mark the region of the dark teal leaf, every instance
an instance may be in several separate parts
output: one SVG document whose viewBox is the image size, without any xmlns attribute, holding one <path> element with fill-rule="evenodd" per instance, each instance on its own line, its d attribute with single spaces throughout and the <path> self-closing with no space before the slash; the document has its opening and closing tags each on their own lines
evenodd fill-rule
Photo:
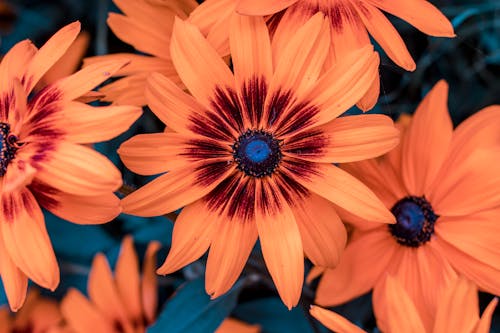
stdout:
<svg viewBox="0 0 500 333">
<path fill-rule="evenodd" d="M 195 280 L 188 282 L 179 288 L 172 298 L 167 302 L 156 323 L 147 330 L 147 333 L 162 333 L 166 332 L 173 333 L 203 333 L 214 332 L 221 323 L 231 312 L 235 307 L 242 285 L 241 281 L 234 286 L 228 293 L 214 300 L 210 300 L 210 297 L 205 293 L 204 278 L 200 278 Z"/>
</svg>

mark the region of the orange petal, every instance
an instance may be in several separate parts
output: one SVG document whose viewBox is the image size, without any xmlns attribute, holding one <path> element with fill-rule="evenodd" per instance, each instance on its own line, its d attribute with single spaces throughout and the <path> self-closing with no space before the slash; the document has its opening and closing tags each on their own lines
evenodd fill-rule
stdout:
<svg viewBox="0 0 500 333">
<path fill-rule="evenodd" d="M 415 70 L 416 65 L 405 45 L 403 40 L 397 31 L 387 18 L 375 7 L 369 4 L 359 3 L 359 7 L 355 6 L 357 12 L 362 19 L 364 24 L 369 32 L 380 45 L 391 59 L 398 65 L 403 68 L 410 71 Z"/>
<path fill-rule="evenodd" d="M 384 295 L 386 302 L 388 317 L 388 331 L 393 332 L 400 332 L 417 333 L 426 332 L 426 331 L 420 318 L 416 308 L 409 296 L 396 279 L 390 276 L 387 276 L 384 282 L 381 282 L 381 291 Z"/>
<path fill-rule="evenodd" d="M 31 92 L 32 89 L 49 69 L 65 54 L 67 50 L 77 37 L 80 31 L 80 22 L 77 21 L 67 25 L 54 34 L 38 51 L 27 65 L 24 84 L 27 92 Z"/>
<path fill-rule="evenodd" d="M 46 189 L 51 189 L 51 187 L 37 187 L 39 183 L 35 182 L 31 188 L 36 198 L 43 207 L 61 218 L 68 221 L 79 224 L 99 224 L 109 222 L 118 216 L 121 212 L 120 200 L 115 194 L 111 192 L 99 195 L 91 196 L 82 196 L 69 194 L 55 190 L 53 191 L 43 191 Z"/>
<path fill-rule="evenodd" d="M 85 94 L 112 76 L 114 73 L 127 64 L 127 62 L 104 61 L 91 65 L 90 65 L 70 76 L 61 79 L 50 85 L 46 93 L 50 93 L 54 91 L 61 94 L 62 99 L 67 101 L 75 99 Z"/>
<path fill-rule="evenodd" d="M 9 84 L 12 84 L 13 92 L 13 97 L 6 99 L 9 100 L 11 104 L 7 111 L 8 113 L 8 123 L 12 124 L 11 131 L 19 135 L 23 120 L 28 112 L 27 105 L 28 101 L 28 97 L 20 81 L 16 78 L 10 81 Z"/>
<path fill-rule="evenodd" d="M 477 292 L 477 287 L 470 281 L 464 278 L 459 278 L 449 284 L 443 296 L 438 299 L 438 304 L 433 332 L 472 332 L 479 319 L 479 305 Z"/>
<path fill-rule="evenodd" d="M 211 106 L 211 100 L 213 100 L 214 90 L 218 87 L 222 89 L 230 88 L 234 88 L 234 79 L 230 70 L 214 49 L 213 49 L 195 26 L 176 18 L 174 26 L 170 49 L 173 62 L 183 82 L 195 98 L 207 107 Z"/>
<path fill-rule="evenodd" d="M 330 25 L 322 13 L 317 13 L 301 27 L 300 27 L 290 39 L 285 47 L 281 52 L 280 57 L 277 61 L 276 69 L 271 84 L 270 91 L 291 90 L 300 98 L 314 86 L 322 70 L 330 45 Z"/>
<path fill-rule="evenodd" d="M 43 162 L 43 168 L 37 173 L 36 178 L 42 182 L 47 184 L 59 190 L 70 194 L 87 196 L 100 195 L 118 189 L 122 182 L 119 170 L 105 157 L 99 153 L 85 146 L 64 142 L 62 142 L 57 145 L 56 151 L 52 153 L 49 159 Z"/>
<path fill-rule="evenodd" d="M 392 214 L 368 187 L 352 176 L 334 165 L 326 164 L 318 164 L 316 173 L 307 177 L 295 177 L 298 182 L 313 192 L 318 194 L 345 209 L 351 213 L 371 222 L 394 223 L 395 219 Z"/>
<path fill-rule="evenodd" d="M 500 270 L 500 244 L 496 236 L 500 230 L 500 226 L 497 222 L 500 211 L 499 207 L 470 215 L 457 217 L 441 216 L 435 226 L 435 233 L 444 240 L 461 251 L 470 255 L 483 263 Z"/>
<path fill-rule="evenodd" d="M 475 328 L 474 333 L 486 333 L 490 332 L 490 329 L 492 317 L 498 303 L 498 297 L 494 297 L 483 312 L 481 318 L 477 324 Z"/>
<path fill-rule="evenodd" d="M 500 124 L 497 120 L 500 115 L 500 105 L 492 105 L 477 112 L 461 123 L 455 130 L 453 134 L 450 150 L 448 157 L 442 170 L 450 170 L 454 167 L 453 163 L 460 163 L 476 150 L 484 148 L 493 148 L 500 144 Z"/>
<path fill-rule="evenodd" d="M 298 304 L 302 288 L 304 275 L 303 249 L 299 230 L 293 213 L 280 191 L 268 181 L 257 183 L 255 208 L 257 225 L 262 251 L 266 265 L 275 284 L 279 294 L 285 305 L 290 309 Z"/>
<path fill-rule="evenodd" d="M 236 9 L 237 12 L 244 15 L 252 15 L 261 16 L 273 14 L 278 12 L 292 5 L 299 0 L 275 0 L 271 1 L 263 0 L 239 0 Z"/>
<path fill-rule="evenodd" d="M 315 162 L 332 163 L 352 162 L 380 156 L 396 146 L 399 142 L 399 131 L 395 128 L 391 119 L 388 116 L 372 114 L 374 115 L 361 115 L 341 117 L 311 131 L 319 134 L 313 135 L 303 138 L 305 133 L 301 132 L 296 135 L 301 139 L 295 140 L 293 136 L 287 140 L 285 151 L 290 150 L 294 157 Z M 313 142 L 311 145 L 312 140 L 324 141 L 323 145 L 318 150 Z M 314 146 L 314 150 L 309 148 Z"/>
<path fill-rule="evenodd" d="M 259 326 L 257 325 L 250 325 L 248 324 L 232 318 L 226 318 L 216 330 L 215 333 L 258 333 L 261 331 Z"/>
<path fill-rule="evenodd" d="M 169 54 L 169 46 L 171 31 L 171 29 L 165 27 L 151 28 L 134 20 L 129 17 L 115 13 L 109 13 L 107 24 L 116 36 L 123 41 L 131 45 L 136 49 L 145 53 L 153 55 L 162 58 L 168 58 Z M 173 21 L 174 13 L 164 16 L 164 22 Z"/>
<path fill-rule="evenodd" d="M 21 191 L 3 195 L 1 200 L 2 204 L 1 212 L 2 216 L 1 231 L 7 252 L 14 263 L 25 274 L 36 283 L 46 288 L 53 290 L 59 285 L 59 268 L 45 226 L 43 214 L 38 204 L 30 191 L 26 189 L 19 190 Z"/>
<path fill-rule="evenodd" d="M 409 128 L 405 133 L 406 137 L 404 143 L 402 161 L 402 173 L 405 184 L 410 194 L 420 196 L 426 194 L 439 169 L 445 160 L 448 149 L 451 141 L 453 130 L 453 125 L 449 114 L 447 105 L 448 95 L 448 84 L 443 80 L 438 82 L 426 96 L 417 108 Z"/>
<path fill-rule="evenodd" d="M 236 217 L 230 218 L 227 214 L 223 214 L 216 216 L 207 216 L 207 220 L 217 224 L 213 237 L 207 261 L 206 276 L 206 292 L 210 294 L 212 299 L 218 297 L 228 291 L 233 285 L 239 276 L 258 238 L 257 228 L 254 221 L 240 219 Z M 234 197 L 228 200 L 238 200 Z"/>
<path fill-rule="evenodd" d="M 476 150 L 459 163 L 455 164 L 456 168 L 444 176 L 440 178 L 436 178 L 435 184 L 428 196 L 432 204 L 435 211 L 438 215 L 457 216 L 467 215 L 491 208 L 497 207 L 500 200 L 500 191 L 497 190 L 500 183 L 500 174 L 496 166 L 500 163 L 500 149 L 494 150 Z"/>
<path fill-rule="evenodd" d="M 3 239 L 0 238 L 0 273 L 5 291 L 11 311 L 18 311 L 24 303 L 26 298 L 27 285 L 28 283 L 26 275 L 17 267 L 10 257 L 5 246 Z M 0 323 L 2 323 L 1 318 Z"/>
<path fill-rule="evenodd" d="M 32 43 L 30 40 L 24 40 L 14 45 L 5 55 L 2 59 L 0 65 L 0 81 L 2 84 L 0 88 L 0 92 L 2 92 L 2 97 L 11 87 L 11 83 L 15 77 L 20 81 L 26 69 L 26 64 L 29 63 L 38 50 Z"/>
<path fill-rule="evenodd" d="M 130 325 L 123 301 L 120 296 L 117 285 L 114 280 L 112 274 L 109 264 L 106 258 L 102 253 L 99 253 L 94 257 L 88 279 L 88 285 L 87 287 L 90 300 L 94 303 L 98 311 L 111 322 L 119 321 L 120 323 Z"/>
<path fill-rule="evenodd" d="M 311 194 L 310 196 L 296 203 L 292 208 L 301 236 L 304 252 L 314 265 L 325 267 L 334 268 L 338 263 L 345 247 L 347 239 L 347 232 L 336 212 L 335 206 L 329 201 L 315 194 Z"/>
<path fill-rule="evenodd" d="M 500 294 L 500 288 L 498 284 L 500 277 L 500 270 L 494 268 L 481 262 L 474 257 L 459 250 L 457 248 L 438 237 L 434 238 L 434 246 L 442 253 L 458 272 L 477 284 L 480 289 L 492 294 L 496 295 Z"/>
<path fill-rule="evenodd" d="M 115 281 L 123 306 L 126 310 L 130 319 L 139 321 L 142 320 L 142 314 L 140 282 L 139 267 L 139 260 L 136 251 L 135 251 L 132 237 L 126 235 L 122 242 L 119 256 L 115 268 Z"/>
<path fill-rule="evenodd" d="M 166 59 L 131 53 L 114 53 L 116 54 L 111 54 L 89 57 L 84 59 L 83 68 L 103 61 L 127 62 L 129 63 L 113 74 L 114 77 L 119 76 L 128 76 L 130 75 L 148 72 L 159 72 L 163 73 L 175 70 L 169 56 L 168 59 Z"/>
<path fill-rule="evenodd" d="M 210 211 L 206 208 L 206 203 L 202 198 L 184 208 L 179 215 L 174 225 L 171 249 L 165 261 L 160 268 L 158 268 L 157 273 L 164 275 L 174 272 L 196 260 L 204 254 L 208 249 L 213 240 L 216 229 L 214 221 L 210 220 L 207 222 L 206 216 L 208 216 Z"/>
<path fill-rule="evenodd" d="M 83 31 L 77 37 L 71 46 L 69 47 L 64 55 L 46 72 L 41 81 L 43 85 L 47 85 L 52 83 L 66 76 L 70 75 L 76 71 L 80 64 L 87 50 L 89 44 L 90 38 L 90 34 Z"/>
<path fill-rule="evenodd" d="M 337 305 L 346 302 L 367 292 L 374 287 L 377 281 L 393 260 L 397 245 L 383 226 L 381 229 L 373 231 L 355 239 L 347 246 L 341 258 L 339 265 L 334 269 L 326 270 L 319 283 L 315 301 L 320 305 L 325 306 Z"/>
<path fill-rule="evenodd" d="M 132 124 L 137 120 L 142 113 L 141 108 L 130 106 L 118 106 L 94 107 L 78 102 L 69 102 L 63 109 L 63 120 L 60 125 L 67 129 L 68 133 L 64 138 L 76 143 L 92 143 L 110 140 L 129 129 Z"/>
<path fill-rule="evenodd" d="M 421 31 L 429 35 L 434 36 L 453 37 L 455 36 L 451 22 L 433 5 L 429 2 L 425 0 L 408 0 L 403 3 L 385 0 L 367 0 L 367 2 L 381 9 L 406 21 Z"/>
<path fill-rule="evenodd" d="M 143 106 L 147 104 L 147 101 L 145 95 L 145 88 L 147 83 L 148 71 L 143 73 L 133 74 L 129 76 L 121 78 L 100 88 L 99 93 L 103 95 L 101 99 L 108 102 L 113 102 L 113 105 L 132 105 Z"/>
<path fill-rule="evenodd" d="M 156 272 L 156 256 L 157 252 L 161 247 L 161 243 L 153 241 L 148 244 L 144 258 L 143 267 L 143 271 L 141 283 L 141 295 L 144 314 L 148 324 L 153 323 L 156 317 L 158 302 L 158 284 Z"/>
<path fill-rule="evenodd" d="M 111 322 L 90 302 L 85 297 L 85 296 L 75 289 L 70 289 L 64 298 L 61 303 L 61 311 L 67 322 L 76 333 L 86 333 L 90 332 L 99 333 L 106 333 L 115 332 Z"/>
<path fill-rule="evenodd" d="M 184 167 L 179 169 L 173 170 L 166 174 L 159 177 L 137 190 L 126 196 L 122 201 L 122 206 L 125 213 L 134 214 L 141 216 L 160 216 L 178 209 L 189 204 L 206 195 L 212 190 L 235 169 L 234 165 L 224 162 L 210 162 L 202 161 L 193 163 L 188 167 Z"/>
<path fill-rule="evenodd" d="M 360 50 L 351 53 L 344 58 L 339 60 L 337 64 L 330 69 L 319 79 L 314 87 L 311 91 L 304 99 L 308 101 L 320 108 L 320 112 L 314 118 L 313 124 L 318 125 L 326 123 L 334 119 L 358 102 L 361 97 L 368 91 L 374 79 L 378 77 L 379 55 L 373 51 L 373 46 L 368 46 Z"/>
<path fill-rule="evenodd" d="M 170 80 L 164 76 L 154 72 L 149 78 L 146 90 L 146 95 L 149 106 L 162 122 L 173 128 L 176 132 L 183 133 L 192 133 L 188 128 L 191 121 L 188 118 L 203 114 L 204 108 L 193 98 L 184 92 Z"/>
<path fill-rule="evenodd" d="M 252 17 L 237 15 L 232 15 L 230 33 L 230 46 L 235 76 L 237 84 L 241 86 L 244 82 L 255 77 L 259 78 L 263 77 L 266 80 L 270 80 L 273 71 L 271 50 L 269 34 L 265 23 L 263 17 Z"/>
<path fill-rule="evenodd" d="M 34 167 L 30 161 L 36 149 L 35 147 L 24 147 L 17 151 L 15 159 L 10 162 L 8 166 L 5 174 L 2 178 L 0 182 L 0 186 L 3 193 L 14 192 L 27 185 L 31 182 L 36 175 L 38 170 Z"/>
<path fill-rule="evenodd" d="M 342 333 L 361 333 L 366 332 L 342 316 L 334 312 L 321 308 L 322 307 L 312 305 L 310 309 L 310 314 L 324 325 L 329 329 L 335 332 Z"/>
<path fill-rule="evenodd" d="M 380 92 L 380 78 L 376 77 L 372 83 L 370 87 L 363 97 L 356 103 L 356 106 L 364 112 L 371 110 L 376 104 L 378 100 Z"/>
</svg>

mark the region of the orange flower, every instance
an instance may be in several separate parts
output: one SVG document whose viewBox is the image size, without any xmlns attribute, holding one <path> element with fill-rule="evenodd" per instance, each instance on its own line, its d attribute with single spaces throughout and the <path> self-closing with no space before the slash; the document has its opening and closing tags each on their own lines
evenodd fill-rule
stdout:
<svg viewBox="0 0 500 333">
<path fill-rule="evenodd" d="M 42 332 L 53 333 L 71 332 L 71 331 L 63 328 L 63 319 L 58 302 L 40 296 L 38 290 L 30 289 L 24 306 L 18 313 L 13 314 L 5 307 L 0 307 L 0 333 L 30 332 L 34 332 L 38 333 Z"/>
<path fill-rule="evenodd" d="M 59 268 L 45 226 L 41 206 L 64 219 L 81 224 L 108 222 L 120 213 L 119 199 L 112 193 L 121 185 L 121 175 L 114 165 L 103 156 L 91 149 L 79 144 L 108 140 L 125 130 L 141 113 L 140 109 L 133 107 L 116 107 L 94 108 L 74 100 L 105 80 L 124 64 L 108 62 L 94 65 L 53 83 L 37 93 L 32 93 L 33 88 L 47 71 L 65 52 L 79 33 L 80 24 L 76 22 L 61 29 L 39 50 L 28 40 L 18 43 L 6 54 L 0 65 L 0 218 L 0 269 L 10 306 L 14 311 L 20 308 L 26 296 L 27 278 L 46 288 L 55 289 L 59 282 Z"/>
<path fill-rule="evenodd" d="M 250 325 L 248 324 L 232 318 L 226 318 L 217 329 L 214 333 L 259 333 L 260 331 L 260 327 L 256 325 Z"/>
<path fill-rule="evenodd" d="M 328 18 L 331 26 L 330 33 L 332 42 L 325 67 L 328 68 L 353 51 L 371 44 L 368 33 L 377 41 L 391 59 L 398 65 L 412 72 L 416 66 L 401 37 L 393 26 L 380 10 L 385 11 L 406 21 L 428 35 L 435 36 L 453 37 L 454 33 L 452 25 L 444 15 L 435 7 L 427 1 L 421 0 L 394 1 L 382 0 L 227 0 L 206 0 L 190 15 L 189 20 L 198 26 L 202 32 L 217 49 L 228 49 L 227 45 L 230 32 L 227 28 L 232 13 L 236 12 L 246 15 L 273 15 L 268 18 L 268 23 L 274 34 L 272 44 L 274 55 L 277 58 L 301 25 L 318 12 L 323 12 Z M 365 111 L 371 109 L 376 103 L 379 93 L 379 78 L 375 77 L 366 95 L 359 101 L 358 106 Z"/>
<path fill-rule="evenodd" d="M 445 332 L 468 333 L 489 333 L 492 315 L 498 303 L 498 297 L 494 298 L 487 307 L 480 319 L 478 302 L 477 287 L 470 280 L 460 277 L 450 283 L 438 301 L 435 319 L 431 326 L 426 329 L 412 300 L 396 278 L 389 276 L 382 282 L 379 292 L 385 294 L 386 304 L 384 304 L 384 319 L 387 328 L 384 332 L 392 333 L 407 332 L 434 332 L 438 333 Z M 312 305 L 310 313 L 324 325 L 333 331 L 341 333 L 363 333 L 364 331 L 341 316 L 335 313 Z"/>
<path fill-rule="evenodd" d="M 321 77 L 320 70 L 329 45 L 328 25 L 322 14 L 318 14 L 300 29 L 274 68 L 268 32 L 264 20 L 259 17 L 235 16 L 231 23 L 231 52 L 233 57 L 234 75 L 194 25 L 178 19 L 174 25 L 171 52 L 173 62 L 181 78 L 194 97 L 189 96 L 163 75 L 152 75 L 146 93 L 149 105 L 159 118 L 171 127 L 164 133 L 139 135 L 124 143 L 118 150 L 122 160 L 132 171 L 146 175 L 168 172 L 124 198 L 122 202 L 125 212 L 141 216 L 158 216 L 186 206 L 175 223 L 171 251 L 158 273 L 169 274 L 196 260 L 210 247 L 206 276 L 206 290 L 214 298 L 226 292 L 238 277 L 258 237 L 268 269 L 285 304 L 290 308 L 298 303 L 303 279 L 303 250 L 314 263 L 331 267 L 335 265 L 346 241 L 345 230 L 330 201 L 367 219 L 389 223 L 395 218 L 361 182 L 330 163 L 359 160 L 382 154 L 398 143 L 398 133 L 390 119 L 382 115 L 365 115 L 336 118 L 352 105 L 366 91 L 373 77 L 377 76 L 378 55 L 368 48 L 354 54 Z"/>
<path fill-rule="evenodd" d="M 126 332 L 144 333 L 146 327 L 155 321 L 156 317 L 158 290 L 157 279 L 155 274 L 156 254 L 161 245 L 157 242 L 151 242 L 146 251 L 141 277 L 139 269 L 139 261 L 133 245 L 133 239 L 127 235 L 123 240 L 120 254 L 115 269 L 114 277 L 104 254 L 97 254 L 94 258 L 88 280 L 88 299 L 76 289 L 70 289 L 61 303 L 61 310 L 68 326 L 77 333 L 86 333 L 90 332 L 101 333 Z"/>
<path fill-rule="evenodd" d="M 397 223 L 388 227 L 364 222 L 349 214 L 343 214 L 344 220 L 353 224 L 354 228 L 353 234 L 340 263 L 336 269 L 327 271 L 320 282 L 316 300 L 320 305 L 334 305 L 345 302 L 367 292 L 375 286 L 374 306 L 375 314 L 379 313 L 387 301 L 382 293 L 377 292 L 377 283 L 384 279 L 387 271 L 401 283 L 413 302 L 427 330 L 432 327 L 440 292 L 459 272 L 473 281 L 482 289 L 494 294 L 500 294 L 500 257 L 498 236 L 500 232 L 500 172 L 498 168 L 500 160 L 500 131 L 498 119 L 500 112 L 500 106 L 491 106 L 479 112 L 465 121 L 454 131 L 447 107 L 448 85 L 442 80 L 427 95 L 402 133 L 401 145 L 380 159 L 346 164 L 344 168 L 366 182 L 396 216 Z"/>
<path fill-rule="evenodd" d="M 99 89 L 105 96 L 104 101 L 112 101 L 117 104 L 146 105 L 144 93 L 147 77 L 153 72 L 159 72 L 168 77 L 176 83 L 181 83 L 171 61 L 169 48 L 173 22 L 175 17 L 185 18 L 197 5 L 196 0 L 112 0 L 125 14 L 109 13 L 107 23 L 116 36 L 146 55 L 127 53 L 112 54 L 87 58 L 84 62 L 84 67 L 105 60 L 121 62 L 125 59 L 131 62 L 115 73 L 114 77 L 121 76 L 125 77 Z"/>
</svg>

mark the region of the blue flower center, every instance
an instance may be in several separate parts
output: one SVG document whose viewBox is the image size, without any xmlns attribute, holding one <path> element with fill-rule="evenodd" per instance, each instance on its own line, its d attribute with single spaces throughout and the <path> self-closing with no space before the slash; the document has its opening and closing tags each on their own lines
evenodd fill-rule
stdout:
<svg viewBox="0 0 500 333">
<path fill-rule="evenodd" d="M 282 156 L 281 153 L 279 140 L 275 139 L 273 135 L 262 130 L 248 130 L 241 135 L 232 147 L 233 149 L 233 157 L 238 165 L 238 169 L 244 172 L 246 175 L 259 178 L 271 175 L 278 166 Z"/>
<path fill-rule="evenodd" d="M 245 153 L 249 160 L 255 163 L 260 163 L 264 161 L 269 157 L 272 152 L 267 142 L 263 140 L 259 139 L 255 139 L 252 141 L 248 142 L 245 148 Z"/>
<path fill-rule="evenodd" d="M 411 247 L 417 247 L 429 241 L 434 231 L 434 224 L 439 216 L 435 214 L 429 202 L 423 197 L 408 196 L 402 199 L 395 204 L 391 210 L 397 220 L 396 224 L 389 225 L 389 229 L 392 235 L 397 241 L 399 244 Z"/>
<path fill-rule="evenodd" d="M 15 154 L 18 148 L 17 143 L 17 137 L 10 133 L 10 125 L 7 123 L 0 122 L 0 176 L 4 176 L 7 170 L 8 165 L 15 156 Z"/>
</svg>

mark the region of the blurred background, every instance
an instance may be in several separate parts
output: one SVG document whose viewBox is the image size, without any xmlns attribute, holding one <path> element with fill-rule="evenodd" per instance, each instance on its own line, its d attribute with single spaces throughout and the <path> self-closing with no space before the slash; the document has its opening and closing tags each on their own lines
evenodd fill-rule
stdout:
<svg viewBox="0 0 500 333">
<path fill-rule="evenodd" d="M 412 113 L 422 98 L 438 80 L 445 79 L 450 84 L 449 107 L 455 126 L 472 114 L 486 106 L 500 103 L 500 0 L 431 0 L 452 21 L 457 37 L 453 39 L 428 37 L 403 21 L 388 15 L 405 41 L 417 64 L 416 72 L 410 73 L 398 67 L 381 51 L 381 97 L 373 112 L 384 113 L 396 119 L 402 113 Z M 161 298 L 158 311 L 163 311 L 160 320 L 164 319 L 162 329 L 169 332 L 196 332 L 202 327 L 213 327 L 229 314 L 246 322 L 259 324 L 264 332 L 324 332 L 324 328 L 306 314 L 314 294 L 315 284 L 306 285 L 301 305 L 289 312 L 282 304 L 264 267 L 260 251 L 254 251 L 241 280 L 232 291 L 211 303 L 203 288 L 203 259 L 170 276 L 160 278 Z M 0 0 L 0 55 L 4 54 L 16 43 L 28 37 L 39 47 L 58 29 L 74 20 L 80 20 L 86 35 L 83 39 L 83 57 L 121 52 L 134 52 L 133 48 L 116 38 L 106 25 L 107 12 L 118 10 L 111 0 L 38 0 L 10 1 Z M 70 285 L 86 292 L 86 281 L 92 258 L 98 252 L 104 252 L 114 265 L 123 235 L 133 235 L 140 259 L 149 241 L 158 240 L 164 245 L 157 257 L 161 263 L 165 257 L 171 240 L 172 222 L 166 217 L 146 219 L 123 215 L 111 223 L 100 226 L 79 226 L 46 214 L 47 225 L 61 268 L 61 285 L 51 297 L 61 297 Z M 124 168 L 116 154 L 117 146 L 132 134 L 162 131 L 163 125 L 146 109 L 141 119 L 126 133 L 110 142 L 97 144 L 95 148 L 107 155 L 123 171 L 125 183 L 132 188 L 144 184 L 148 179 L 133 175 Z M 367 295 L 335 309 L 368 331 L 377 332 L 371 308 L 371 296 Z M 500 310 L 496 310 L 492 326 L 492 332 L 500 332 Z M 481 294 L 481 312 L 493 296 Z M 167 318 L 189 323 L 181 328 Z M 0 304 L 7 303 L 0 285 Z M 198 326 L 202 320 L 207 320 L 206 326 Z M 182 285 L 182 290 L 172 295 Z M 360 112 L 353 109 L 350 113 Z"/>
</svg>

